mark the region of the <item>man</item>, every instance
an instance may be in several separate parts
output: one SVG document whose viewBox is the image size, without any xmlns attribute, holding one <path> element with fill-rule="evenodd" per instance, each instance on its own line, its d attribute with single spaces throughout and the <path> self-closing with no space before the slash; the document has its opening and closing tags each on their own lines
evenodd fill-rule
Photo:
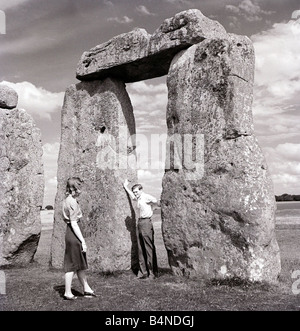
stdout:
<svg viewBox="0 0 300 331">
<path fill-rule="evenodd" d="M 139 184 L 134 185 L 131 190 L 128 187 L 129 181 L 126 179 L 123 185 L 126 191 L 133 200 L 137 201 L 137 207 L 139 210 L 139 216 L 137 224 L 137 231 L 139 263 L 139 268 L 138 279 L 145 279 L 147 278 L 154 279 L 158 272 L 156 250 L 154 243 L 154 231 L 152 222 L 151 218 L 153 214 L 153 206 L 161 206 L 157 199 L 150 195 L 143 192 L 143 187 Z"/>
</svg>

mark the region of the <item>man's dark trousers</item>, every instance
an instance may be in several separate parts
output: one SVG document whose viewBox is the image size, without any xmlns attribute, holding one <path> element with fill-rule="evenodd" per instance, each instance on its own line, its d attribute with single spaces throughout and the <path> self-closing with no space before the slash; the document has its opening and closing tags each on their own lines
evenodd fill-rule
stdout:
<svg viewBox="0 0 300 331">
<path fill-rule="evenodd" d="M 140 271 L 144 276 L 148 276 L 152 272 L 156 277 L 158 273 L 156 250 L 154 242 L 154 231 L 152 222 L 150 218 L 139 218 L 138 223 L 137 229 L 138 235 L 138 245 L 139 261 Z"/>
</svg>

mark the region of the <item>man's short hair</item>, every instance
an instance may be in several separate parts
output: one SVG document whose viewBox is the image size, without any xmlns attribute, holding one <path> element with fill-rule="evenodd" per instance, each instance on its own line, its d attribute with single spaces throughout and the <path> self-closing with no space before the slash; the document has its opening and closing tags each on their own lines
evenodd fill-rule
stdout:
<svg viewBox="0 0 300 331">
<path fill-rule="evenodd" d="M 144 189 L 143 188 L 141 184 L 136 184 L 132 187 L 132 191 L 137 188 L 140 190 Z"/>
</svg>

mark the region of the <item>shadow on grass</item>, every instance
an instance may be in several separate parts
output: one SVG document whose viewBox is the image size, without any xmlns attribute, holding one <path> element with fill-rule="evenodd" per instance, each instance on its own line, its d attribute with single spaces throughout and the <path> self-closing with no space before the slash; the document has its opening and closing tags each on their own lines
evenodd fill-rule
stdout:
<svg viewBox="0 0 300 331">
<path fill-rule="evenodd" d="M 207 286 L 214 287 L 218 287 L 223 286 L 233 288 L 237 287 L 246 290 L 255 288 L 264 291 L 269 291 L 273 287 L 269 284 L 264 282 L 253 282 L 236 277 L 232 277 L 234 278 L 220 279 L 216 279 L 208 280 L 206 283 Z"/>
<path fill-rule="evenodd" d="M 169 268 L 158 268 L 158 272 L 159 276 L 168 275 L 173 275 L 172 270 Z"/>
<path fill-rule="evenodd" d="M 136 273 L 132 270 L 128 270 L 126 271 L 114 271 L 100 272 L 96 272 L 96 274 L 102 277 L 107 278 L 116 278 L 124 276 L 135 277 L 136 277 Z M 173 275 L 173 274 L 170 268 L 158 268 L 158 272 L 159 276 L 168 275 Z"/>
</svg>

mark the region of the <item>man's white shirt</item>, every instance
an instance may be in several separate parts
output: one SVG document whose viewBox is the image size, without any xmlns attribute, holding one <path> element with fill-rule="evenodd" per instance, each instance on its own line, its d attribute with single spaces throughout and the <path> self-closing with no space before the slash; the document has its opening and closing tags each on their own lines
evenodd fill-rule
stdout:
<svg viewBox="0 0 300 331">
<path fill-rule="evenodd" d="M 153 214 L 153 210 L 151 204 L 149 203 L 157 203 L 157 199 L 154 197 L 150 195 L 143 192 L 142 192 L 141 196 L 137 199 L 138 198 L 133 199 L 137 202 L 137 207 L 139 210 L 139 217 L 142 218 L 151 218 Z"/>
</svg>

